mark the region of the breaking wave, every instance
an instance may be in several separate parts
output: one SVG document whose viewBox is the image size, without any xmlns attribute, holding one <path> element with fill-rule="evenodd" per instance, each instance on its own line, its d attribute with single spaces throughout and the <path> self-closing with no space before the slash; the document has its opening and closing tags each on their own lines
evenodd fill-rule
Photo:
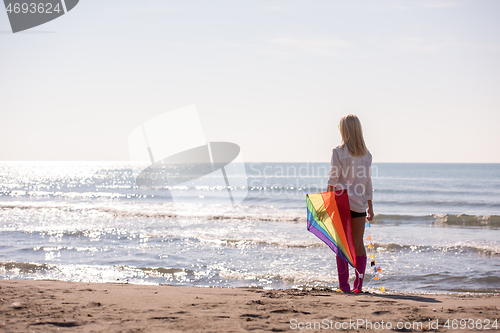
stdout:
<svg viewBox="0 0 500 333">
<path fill-rule="evenodd" d="M 107 213 L 112 217 L 170 219 L 179 218 L 217 220 L 240 220 L 285 222 L 300 223 L 306 223 L 305 209 L 284 209 L 272 206 L 262 206 L 258 207 L 250 206 L 241 206 L 234 210 L 223 214 L 214 214 L 208 209 L 190 209 L 188 205 L 179 212 L 173 204 L 157 205 L 152 204 L 137 206 L 122 204 L 104 206 L 87 203 L 80 203 L 70 204 L 66 203 L 24 202 L 1 202 L 0 211 L 5 210 L 53 210 L 81 212 L 83 210 Z M 376 214 L 372 224 L 393 222 L 406 223 L 425 223 L 445 226 L 484 227 L 482 226 L 500 227 L 500 216 L 496 215 L 441 214 L 417 215 L 383 214 Z"/>
</svg>

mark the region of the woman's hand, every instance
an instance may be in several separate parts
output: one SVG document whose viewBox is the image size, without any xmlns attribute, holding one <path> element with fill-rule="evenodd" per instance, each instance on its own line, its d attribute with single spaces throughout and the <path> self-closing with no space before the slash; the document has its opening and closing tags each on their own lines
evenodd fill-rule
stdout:
<svg viewBox="0 0 500 333">
<path fill-rule="evenodd" d="M 369 207 L 367 211 L 367 219 L 368 221 L 372 221 L 374 216 L 373 207 Z"/>
</svg>

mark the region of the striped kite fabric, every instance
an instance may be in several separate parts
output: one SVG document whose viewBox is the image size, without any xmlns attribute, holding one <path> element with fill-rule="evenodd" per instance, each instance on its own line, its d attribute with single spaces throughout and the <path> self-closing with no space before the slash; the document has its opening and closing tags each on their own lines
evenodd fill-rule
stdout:
<svg viewBox="0 0 500 333">
<path fill-rule="evenodd" d="M 307 209 L 307 218 L 308 222 L 307 229 L 319 238 L 333 250 L 336 255 L 349 263 L 352 267 L 356 268 L 356 257 L 353 244 L 351 222 L 350 209 L 347 190 L 339 190 L 339 191 L 319 193 L 309 193 L 306 195 Z"/>
</svg>

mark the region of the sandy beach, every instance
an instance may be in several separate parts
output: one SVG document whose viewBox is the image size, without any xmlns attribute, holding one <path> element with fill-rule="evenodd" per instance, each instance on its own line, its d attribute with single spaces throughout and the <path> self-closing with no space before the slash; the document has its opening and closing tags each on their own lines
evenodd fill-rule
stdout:
<svg viewBox="0 0 500 333">
<path fill-rule="evenodd" d="M 308 331 L 373 331 L 388 330 L 408 332 L 430 330 L 442 332 L 460 330 L 461 325 L 466 325 L 466 330 L 479 331 L 479 322 L 483 328 L 490 321 L 490 329 L 494 331 L 493 322 L 500 317 L 500 294 L 417 294 L 411 293 L 344 294 L 329 290 L 281 290 L 181 287 L 177 286 L 153 286 L 122 284 L 79 283 L 71 282 L 49 281 L 0 280 L 0 332 L 185 332 Z M 451 328 L 444 327 L 447 319 Z"/>
</svg>

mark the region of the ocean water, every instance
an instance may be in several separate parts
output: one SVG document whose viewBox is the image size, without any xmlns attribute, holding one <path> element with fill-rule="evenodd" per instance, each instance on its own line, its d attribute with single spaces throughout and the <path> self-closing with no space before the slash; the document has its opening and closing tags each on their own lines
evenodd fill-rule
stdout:
<svg viewBox="0 0 500 333">
<path fill-rule="evenodd" d="M 260 286 L 266 288 L 305 288 L 313 286 L 337 286 L 335 257 L 329 248 L 307 230 L 305 193 L 325 191 L 329 165 L 322 163 L 249 163 L 244 166 L 248 178 L 245 186 L 231 189 L 234 194 L 247 195 L 245 200 L 235 206 L 227 205 L 226 188 L 217 183 L 204 187 L 185 185 L 172 189 L 143 189 L 136 187 L 134 175 L 141 171 L 142 165 L 121 162 L 0 162 L 0 279 L 52 279 L 70 281 L 236 287 Z M 373 176 L 375 217 L 369 229 L 372 239 L 376 261 L 383 270 L 379 281 L 371 280 L 371 270 L 367 270 L 366 284 L 372 291 L 383 287 L 387 290 L 435 292 L 500 292 L 500 164 L 373 164 Z"/>
</svg>

